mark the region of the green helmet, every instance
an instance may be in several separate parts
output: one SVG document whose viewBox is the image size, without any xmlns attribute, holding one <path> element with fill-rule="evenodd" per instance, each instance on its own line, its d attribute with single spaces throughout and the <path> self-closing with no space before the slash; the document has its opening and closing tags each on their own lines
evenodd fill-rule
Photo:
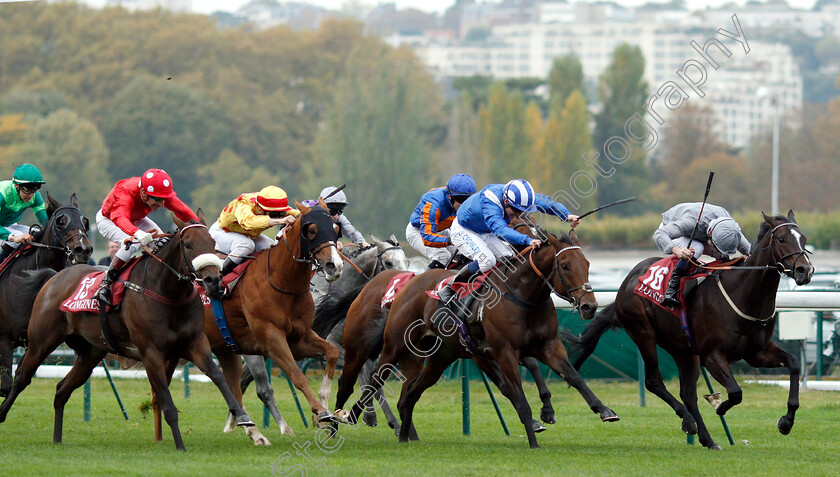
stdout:
<svg viewBox="0 0 840 477">
<path fill-rule="evenodd" d="M 35 183 L 40 184 L 45 183 L 41 171 L 35 166 L 31 164 L 25 163 L 18 166 L 14 171 L 13 178 L 14 183 L 19 184 Z"/>
</svg>

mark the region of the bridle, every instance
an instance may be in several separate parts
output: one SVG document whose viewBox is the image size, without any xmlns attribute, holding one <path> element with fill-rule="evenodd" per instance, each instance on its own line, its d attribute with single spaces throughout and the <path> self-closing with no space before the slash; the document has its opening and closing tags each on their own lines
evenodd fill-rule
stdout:
<svg viewBox="0 0 840 477">
<path fill-rule="evenodd" d="M 570 287 L 563 278 L 558 265 L 560 255 L 567 251 L 574 250 L 580 250 L 581 246 L 572 245 L 563 248 L 556 252 L 553 258 L 553 265 L 551 273 L 546 277 L 538 268 L 535 264 L 533 259 L 534 247 L 529 252 L 529 263 L 531 268 L 549 289 L 551 293 L 553 293 L 562 299 L 573 305 L 573 310 L 579 310 L 581 298 L 586 294 L 593 292 L 593 288 L 589 282 L 585 282 L 579 286 L 575 287 Z M 565 294 L 560 294 L 551 282 L 551 277 L 556 275 L 564 289 Z M 575 297 L 572 292 L 583 289 L 583 293 Z"/>
<path fill-rule="evenodd" d="M 770 242 L 768 246 L 762 249 L 763 250 L 770 248 L 771 256 L 773 261 L 772 265 L 768 265 L 768 268 L 772 267 L 776 269 L 780 275 L 790 275 L 795 270 L 785 268 L 783 261 L 784 262 L 788 257 L 795 256 L 797 257 L 792 261 L 794 265 L 800 258 L 804 257 L 810 266 L 811 264 L 807 256 L 809 252 L 801 246 L 801 243 L 798 243 L 800 250 L 789 253 L 784 255 L 780 258 L 776 258 L 776 252 L 774 248 L 774 235 L 777 230 L 785 226 L 795 227 L 799 231 L 798 225 L 793 222 L 787 222 L 778 225 L 770 230 Z"/>
<path fill-rule="evenodd" d="M 63 236 L 60 236 L 60 232 L 66 229 L 71 224 L 69 223 L 60 230 L 56 227 L 55 222 L 60 211 L 67 209 L 78 211 L 81 217 L 81 213 L 77 206 L 69 205 L 62 205 L 55 210 L 51 215 L 46 227 L 49 232 L 49 243 L 30 242 L 29 244 L 36 248 L 46 249 L 60 251 L 64 253 L 66 260 L 69 260 L 74 253 L 68 244 L 78 237 L 88 238 L 84 229 L 80 228 L 77 232 L 62 240 Z M 36 255 L 36 267 L 39 267 L 37 253 Z M 64 246 L 56 246 L 55 243 L 59 243 Z M 33 232 L 31 227 L 30 232 Z"/>
<path fill-rule="evenodd" d="M 297 257 L 290 247 L 288 240 L 288 236 L 285 232 L 291 229 L 288 227 L 283 233 L 283 242 L 291 258 L 297 263 L 310 265 L 310 269 L 314 265 L 314 273 L 322 272 L 326 274 L 322 266 L 315 257 L 323 249 L 336 246 L 336 240 L 323 240 L 312 247 L 304 246 L 304 242 L 308 242 L 304 235 L 304 226 L 311 224 L 319 225 L 316 220 L 308 222 L 301 222 L 300 230 L 301 248 L 301 257 Z M 298 292 L 283 290 L 271 281 L 270 272 L 270 261 L 271 253 L 274 248 L 273 246 L 267 250 L 266 269 L 266 279 L 270 286 L 278 292 L 290 295 L 300 295 L 310 292 L 308 281 L 305 290 Z M 327 212 L 319 207 L 314 207 L 311 211 L 300 219 L 307 217 L 312 214 L 316 214 L 316 218 L 323 219 L 323 217 L 317 217 L 317 214 L 325 215 Z M 327 234 L 326 230 L 319 226 L 318 235 L 314 238 L 316 239 L 323 234 Z M 335 234 L 334 230 L 331 225 L 326 229 L 331 231 Z M 326 216 L 332 225 L 332 218 L 326 214 Z"/>
<path fill-rule="evenodd" d="M 184 232 L 191 228 L 201 227 L 205 229 L 208 227 L 200 223 L 195 223 L 186 225 L 179 230 L 177 234 L 178 242 L 181 255 L 181 261 L 187 271 L 187 274 L 183 274 L 165 262 L 160 258 L 147 246 L 141 246 L 144 252 L 162 265 L 170 272 L 177 276 L 178 281 L 182 281 L 194 283 L 203 283 L 203 279 L 198 278 L 196 269 L 193 263 L 187 259 L 186 246 L 182 240 Z M 161 234 L 156 238 L 167 238 L 172 237 L 172 234 Z"/>
</svg>

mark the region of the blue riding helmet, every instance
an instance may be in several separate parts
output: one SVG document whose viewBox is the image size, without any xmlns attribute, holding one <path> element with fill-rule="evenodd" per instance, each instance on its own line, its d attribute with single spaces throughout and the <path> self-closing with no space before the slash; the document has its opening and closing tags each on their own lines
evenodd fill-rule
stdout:
<svg viewBox="0 0 840 477">
<path fill-rule="evenodd" d="M 507 200 L 509 205 L 523 212 L 534 212 L 535 208 L 535 192 L 532 186 L 527 180 L 521 179 L 516 179 L 508 182 L 503 189 L 503 195 Z"/>
<path fill-rule="evenodd" d="M 447 182 L 446 189 L 450 196 L 470 196 L 476 192 L 476 185 L 474 179 L 469 175 L 460 173 L 452 176 Z"/>
</svg>

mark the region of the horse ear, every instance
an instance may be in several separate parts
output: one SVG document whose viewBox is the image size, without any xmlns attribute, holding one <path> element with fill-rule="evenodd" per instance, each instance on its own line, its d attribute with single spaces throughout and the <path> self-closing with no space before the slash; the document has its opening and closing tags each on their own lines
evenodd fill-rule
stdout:
<svg viewBox="0 0 840 477">
<path fill-rule="evenodd" d="M 389 240 L 393 242 L 394 244 L 398 246 L 399 244 L 399 242 L 395 234 L 391 233 L 389 235 Z"/>
<path fill-rule="evenodd" d="M 792 209 L 790 209 L 787 215 L 788 218 L 791 222 L 796 223 L 796 220 L 795 215 Z"/>
<path fill-rule="evenodd" d="M 181 220 L 176 216 L 172 213 L 171 217 L 176 226 L 179 230 L 183 228 L 185 224 L 185 222 Z"/>
<path fill-rule="evenodd" d="M 382 244 L 382 241 L 375 236 L 376 235 L 371 234 L 370 237 L 373 243 L 378 246 Z"/>
<path fill-rule="evenodd" d="M 772 225 L 772 221 L 771 221 L 770 217 L 768 217 L 762 210 L 762 215 L 765 222 L 771 225 Z"/>
<path fill-rule="evenodd" d="M 198 208 L 196 212 L 197 217 L 198 219 L 201 224 L 206 226 L 205 216 L 202 209 Z"/>
<path fill-rule="evenodd" d="M 323 198 L 319 197 L 318 201 L 318 205 L 326 210 L 328 209 L 328 206 L 326 202 Z"/>
<path fill-rule="evenodd" d="M 70 204 L 75 207 L 78 208 L 78 201 L 75 193 L 74 192 L 71 196 L 70 200 Z"/>
<path fill-rule="evenodd" d="M 295 200 L 294 203 L 295 203 L 295 207 L 300 211 L 302 216 L 303 215 L 307 214 L 311 211 L 311 207 L 307 207 Z M 323 199 L 319 199 L 319 205 L 323 205 L 321 206 L 326 209 L 326 205 L 323 201 Z"/>
<path fill-rule="evenodd" d="M 53 212 L 61 206 L 60 202 L 59 202 L 50 196 L 49 192 L 47 190 L 46 194 L 47 198 L 47 211 L 46 211 L 48 216 L 51 216 Z"/>
<path fill-rule="evenodd" d="M 572 241 L 575 246 L 580 246 L 578 236 L 575 229 L 571 229 L 569 233 L 570 234 L 568 234 Z"/>
</svg>

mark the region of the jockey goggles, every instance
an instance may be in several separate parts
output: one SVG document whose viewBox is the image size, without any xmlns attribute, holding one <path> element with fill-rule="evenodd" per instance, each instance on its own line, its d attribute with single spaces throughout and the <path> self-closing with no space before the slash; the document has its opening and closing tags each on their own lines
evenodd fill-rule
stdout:
<svg viewBox="0 0 840 477">
<path fill-rule="evenodd" d="M 26 194 L 33 194 L 40 189 L 42 184 L 38 183 L 25 183 L 23 184 L 19 184 L 19 186 L 20 190 Z"/>
<path fill-rule="evenodd" d="M 343 214 L 343 212 L 347 204 L 344 204 L 334 203 L 332 204 L 328 204 L 328 208 L 330 215 L 339 215 Z"/>
</svg>

